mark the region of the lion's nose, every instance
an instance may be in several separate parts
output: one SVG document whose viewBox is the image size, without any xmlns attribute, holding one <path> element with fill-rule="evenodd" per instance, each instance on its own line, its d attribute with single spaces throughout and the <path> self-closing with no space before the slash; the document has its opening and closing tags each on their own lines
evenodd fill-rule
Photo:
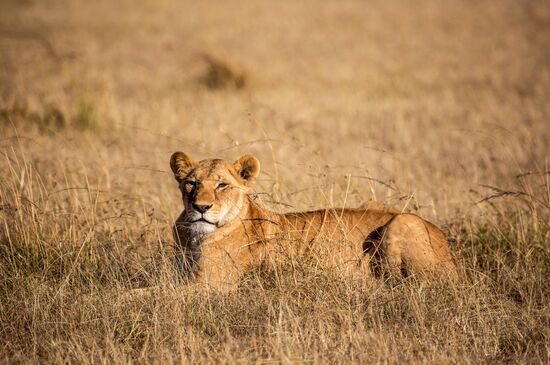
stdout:
<svg viewBox="0 0 550 365">
<path fill-rule="evenodd" d="M 212 204 L 208 205 L 202 205 L 192 204 L 193 208 L 197 211 L 201 213 L 204 213 L 209 210 L 212 206 Z"/>
</svg>

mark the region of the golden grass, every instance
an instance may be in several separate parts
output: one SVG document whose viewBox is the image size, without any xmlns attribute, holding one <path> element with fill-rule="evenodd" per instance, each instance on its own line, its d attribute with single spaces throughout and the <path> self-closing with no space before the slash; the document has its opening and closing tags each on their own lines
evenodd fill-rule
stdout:
<svg viewBox="0 0 550 365">
<path fill-rule="evenodd" d="M 454 363 L 548 363 L 550 328 L 550 177 L 549 173 L 550 117 L 550 8 L 545 1 L 372 1 L 188 2 L 165 0 L 157 2 L 86 2 L 73 0 L 62 4 L 45 1 L 4 2 L 0 21 L 0 362 L 95 363 L 99 362 Z M 196 159 L 217 156 L 232 160 L 247 152 L 259 156 L 263 170 L 253 192 L 268 206 L 279 211 L 358 205 L 377 199 L 423 215 L 446 229 L 453 253 L 464 270 L 464 280 L 455 285 L 404 281 L 348 282 L 331 271 L 305 260 L 251 269 L 237 291 L 223 296 L 182 288 L 171 266 L 172 239 L 170 227 L 182 206 L 168 167 L 169 155 L 179 149 Z M 129 289 L 154 285 L 161 288 L 152 295 L 134 297 Z M 224 58 L 204 59 L 203 54 L 224 54 Z M 208 86 L 209 74 L 220 87 Z"/>
</svg>

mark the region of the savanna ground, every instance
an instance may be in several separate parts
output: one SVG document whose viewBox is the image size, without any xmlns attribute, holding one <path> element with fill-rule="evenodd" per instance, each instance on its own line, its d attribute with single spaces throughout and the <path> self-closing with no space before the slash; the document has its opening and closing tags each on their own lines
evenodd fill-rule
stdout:
<svg viewBox="0 0 550 365">
<path fill-rule="evenodd" d="M 550 355 L 550 174 L 550 4 L 545 1 L 239 1 L 1 1 L 0 12 L 0 361 L 4 363 L 217 362 L 346 363 L 548 363 Z M 312 261 L 290 261 L 278 267 L 252 269 L 236 292 L 225 295 L 191 291 L 180 286 L 171 267 L 172 240 L 170 227 L 181 208 L 180 196 L 168 166 L 169 155 L 179 149 L 195 158 L 218 157 L 233 159 L 249 152 L 262 160 L 262 174 L 253 191 L 264 204 L 279 211 L 359 205 L 369 200 L 380 200 L 425 216 L 444 228 L 465 277 L 455 285 L 416 282 L 412 280 L 351 283 Z M 128 294 L 130 288 L 160 285 L 160 294 L 135 298 Z"/>
</svg>

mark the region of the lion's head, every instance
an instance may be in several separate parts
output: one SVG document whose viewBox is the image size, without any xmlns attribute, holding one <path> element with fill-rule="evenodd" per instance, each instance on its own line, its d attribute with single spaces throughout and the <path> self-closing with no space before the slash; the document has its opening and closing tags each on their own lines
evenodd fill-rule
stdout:
<svg viewBox="0 0 550 365">
<path fill-rule="evenodd" d="M 184 152 L 175 152 L 170 158 L 170 165 L 182 193 L 185 215 L 185 220 L 192 231 L 199 234 L 208 234 L 225 225 L 237 217 L 246 199 L 246 193 L 252 185 L 260 170 L 260 163 L 255 157 L 248 155 L 243 156 L 233 163 L 219 159 L 208 159 L 197 162 L 192 161 Z"/>
</svg>

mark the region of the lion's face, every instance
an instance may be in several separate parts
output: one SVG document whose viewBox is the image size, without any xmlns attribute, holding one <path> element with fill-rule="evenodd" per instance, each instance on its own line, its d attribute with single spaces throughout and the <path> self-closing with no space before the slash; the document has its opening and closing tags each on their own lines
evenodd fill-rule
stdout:
<svg viewBox="0 0 550 365">
<path fill-rule="evenodd" d="M 234 163 L 218 159 L 211 159 L 203 160 L 197 163 L 191 160 L 188 156 L 181 152 L 175 152 L 172 156 L 170 162 L 171 168 L 179 185 L 182 195 L 185 213 L 185 220 L 188 224 L 189 229 L 196 234 L 206 234 L 211 233 L 235 219 L 242 208 L 247 191 L 253 183 L 260 170 L 259 160 L 252 156 L 243 156 Z"/>
</svg>

